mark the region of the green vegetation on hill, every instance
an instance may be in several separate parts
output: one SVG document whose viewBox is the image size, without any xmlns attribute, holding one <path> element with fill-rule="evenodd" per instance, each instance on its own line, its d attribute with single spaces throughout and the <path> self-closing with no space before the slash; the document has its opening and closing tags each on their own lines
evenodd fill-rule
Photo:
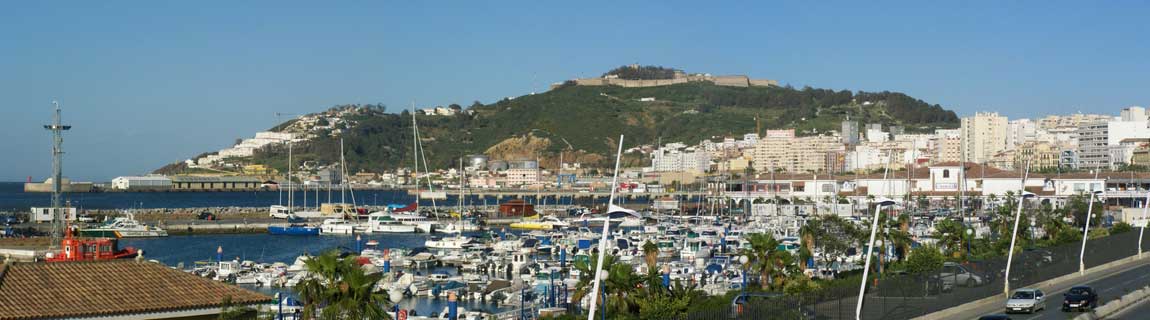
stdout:
<svg viewBox="0 0 1150 320">
<path fill-rule="evenodd" d="M 645 80 L 668 79 L 674 79 L 675 69 L 658 66 L 642 66 L 632 65 L 630 66 L 622 66 L 609 71 L 603 74 L 604 77 L 611 75 L 616 76 L 621 79 L 634 80 Z"/>
<path fill-rule="evenodd" d="M 535 143 L 522 158 L 543 158 L 545 167 L 552 166 L 560 151 L 567 152 L 568 162 L 575 153 L 587 165 L 605 165 L 611 161 L 619 134 L 626 135 L 625 147 L 680 141 L 691 145 L 712 137 L 736 136 L 755 131 L 757 116 L 763 128 L 794 128 L 802 136 L 840 130 L 841 122 L 847 115 L 861 124 L 876 123 L 905 126 L 908 132 L 928 131 L 937 127 L 952 128 L 959 124 L 955 113 L 900 93 L 888 92 L 870 93 L 807 88 L 775 87 L 726 87 L 703 82 L 693 82 L 659 87 L 631 88 L 612 86 L 563 86 L 548 92 L 508 99 L 485 105 L 477 103 L 470 107 L 471 114 L 463 113 L 452 116 L 416 116 L 428 163 L 434 168 L 454 167 L 462 155 L 486 153 L 492 146 L 499 145 L 499 152 L 516 149 L 517 144 Z M 375 112 L 349 117 L 358 124 L 344 134 L 347 161 L 352 172 L 360 170 L 375 171 L 412 166 L 411 114 L 404 110 L 400 114 Z M 294 147 L 296 161 L 316 160 L 320 164 L 337 163 L 339 158 L 339 139 L 328 135 Z M 283 169 L 286 147 L 259 151 L 251 161 Z M 650 97 L 656 101 L 638 101 Z"/>
</svg>

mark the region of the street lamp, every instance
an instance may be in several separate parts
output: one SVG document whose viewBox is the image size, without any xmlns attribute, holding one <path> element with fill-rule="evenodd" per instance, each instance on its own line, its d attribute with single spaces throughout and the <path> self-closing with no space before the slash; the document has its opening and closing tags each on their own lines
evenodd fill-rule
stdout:
<svg viewBox="0 0 1150 320">
<path fill-rule="evenodd" d="M 1010 289 L 1010 276 L 1011 264 L 1017 235 L 1017 231 L 1019 224 L 1021 212 L 1025 203 L 1024 200 L 1028 198 L 1032 198 L 1036 195 L 1026 191 L 1022 191 L 1016 212 L 1012 234 L 1010 247 L 1008 249 L 1008 259 L 1005 273 L 1004 284 L 1004 293 L 1009 297 Z M 1024 177 L 1023 181 L 1025 181 Z"/>
<path fill-rule="evenodd" d="M 1145 200 L 1143 204 L 1143 212 L 1138 242 L 1138 258 L 1141 259 L 1143 251 L 1142 248 L 1142 242 L 1143 236 L 1147 222 L 1147 214 L 1150 209 L 1150 192 L 1148 192 Z"/>
<path fill-rule="evenodd" d="M 1090 202 L 1088 202 L 1088 210 L 1087 214 L 1085 218 L 1085 224 L 1083 233 L 1082 242 L 1080 253 L 1080 275 L 1085 273 L 1084 255 L 1085 251 L 1086 242 L 1088 237 L 1088 233 L 1091 219 L 1093 215 L 1092 214 L 1093 205 L 1096 197 L 1100 200 L 1102 199 L 1102 190 L 1091 192 Z"/>
<path fill-rule="evenodd" d="M 879 217 L 881 207 L 885 207 L 895 204 L 893 200 L 886 198 L 879 198 L 875 203 L 874 213 L 868 245 L 867 253 L 865 257 L 864 270 L 863 276 L 860 284 L 860 288 L 856 308 L 856 319 L 861 319 L 861 311 L 863 303 L 863 297 L 865 292 L 871 257 L 873 253 L 876 234 L 877 233 Z"/>
<path fill-rule="evenodd" d="M 967 258 L 969 261 L 969 257 L 971 253 L 971 244 L 974 231 L 973 228 L 969 227 L 965 230 L 965 232 L 967 236 L 966 243 L 967 241 Z"/>
<path fill-rule="evenodd" d="M 737 258 L 742 267 L 742 291 L 743 299 L 746 299 L 746 293 L 748 284 L 747 275 L 747 264 L 749 260 L 748 256 L 744 255 Z"/>
</svg>

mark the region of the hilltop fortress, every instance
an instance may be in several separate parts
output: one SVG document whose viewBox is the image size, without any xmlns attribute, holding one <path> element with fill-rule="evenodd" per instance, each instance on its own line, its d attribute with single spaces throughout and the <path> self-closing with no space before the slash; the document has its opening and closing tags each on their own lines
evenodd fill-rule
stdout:
<svg viewBox="0 0 1150 320">
<path fill-rule="evenodd" d="M 692 82 L 710 82 L 716 85 L 737 87 L 766 86 L 778 86 L 778 80 L 760 79 L 752 79 L 744 75 L 730 75 L 714 76 L 710 74 L 687 74 L 680 70 L 675 70 L 673 77 L 669 79 L 647 79 L 643 80 L 635 79 L 623 79 L 613 75 L 609 75 L 597 78 L 582 78 L 570 80 L 566 82 L 553 84 L 550 89 L 554 89 L 566 85 L 595 86 L 601 86 L 612 85 L 624 87 L 652 87 L 669 85 Z"/>
</svg>

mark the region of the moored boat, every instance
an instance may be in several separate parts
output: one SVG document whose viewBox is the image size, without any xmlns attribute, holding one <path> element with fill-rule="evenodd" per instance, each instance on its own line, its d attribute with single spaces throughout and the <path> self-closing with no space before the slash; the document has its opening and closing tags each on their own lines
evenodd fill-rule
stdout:
<svg viewBox="0 0 1150 320">
<path fill-rule="evenodd" d="M 166 230 L 156 227 L 143 224 L 134 219 L 134 215 L 128 211 L 125 217 L 118 217 L 104 224 L 94 228 L 82 229 L 79 232 L 81 236 L 90 237 L 117 238 L 152 237 L 164 237 L 168 236 Z"/>
<path fill-rule="evenodd" d="M 292 235 L 303 236 L 318 235 L 321 230 L 317 227 L 300 224 L 291 224 L 286 226 L 277 226 L 273 225 L 268 227 L 268 233 L 272 235 Z"/>
</svg>

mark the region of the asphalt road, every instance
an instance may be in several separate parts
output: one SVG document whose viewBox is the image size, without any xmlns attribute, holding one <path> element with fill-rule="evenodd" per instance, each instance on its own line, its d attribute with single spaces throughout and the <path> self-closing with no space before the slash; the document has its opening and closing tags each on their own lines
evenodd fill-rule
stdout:
<svg viewBox="0 0 1150 320">
<path fill-rule="evenodd" d="M 1079 283 L 1071 284 L 1070 286 L 1084 284 L 1094 287 L 1099 293 L 1099 306 L 1124 295 L 1131 291 L 1150 285 L 1150 264 L 1141 264 L 1136 267 L 1123 270 L 1117 273 Z M 1066 319 L 1077 316 L 1080 312 L 1061 312 L 1062 296 L 1069 288 L 1068 286 L 1060 287 L 1058 291 L 1046 292 L 1047 298 L 1045 302 L 1046 309 L 1033 314 L 1010 314 L 1011 318 L 1027 320 L 1038 319 Z M 1144 316 L 1132 318 L 1150 318 L 1150 303 L 1142 303 L 1138 308 L 1146 312 L 1124 312 L 1124 314 L 1139 314 Z M 1003 313 L 1006 299 L 1003 298 L 998 310 L 986 314 L 998 314 Z"/>
</svg>

